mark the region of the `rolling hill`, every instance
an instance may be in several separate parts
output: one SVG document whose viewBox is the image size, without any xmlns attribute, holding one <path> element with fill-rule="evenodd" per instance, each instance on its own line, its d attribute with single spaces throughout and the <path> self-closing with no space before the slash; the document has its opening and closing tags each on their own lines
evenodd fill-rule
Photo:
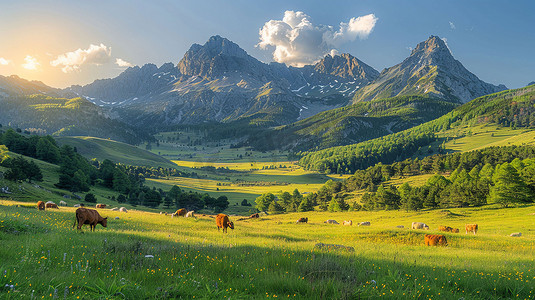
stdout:
<svg viewBox="0 0 535 300">
<path fill-rule="evenodd" d="M 121 142 L 93 137 L 57 137 L 56 140 L 60 145 L 69 145 L 77 148 L 77 152 L 88 159 L 98 158 L 96 159 L 102 162 L 105 158 L 118 163 L 129 165 L 153 167 L 160 167 L 174 168 L 177 166 L 170 161 L 160 156 L 147 151 Z"/>
</svg>

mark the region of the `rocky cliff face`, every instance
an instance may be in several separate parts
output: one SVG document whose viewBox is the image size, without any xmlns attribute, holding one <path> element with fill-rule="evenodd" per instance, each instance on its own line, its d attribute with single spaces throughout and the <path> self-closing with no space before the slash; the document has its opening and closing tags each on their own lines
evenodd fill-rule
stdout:
<svg viewBox="0 0 535 300">
<path fill-rule="evenodd" d="M 354 102 L 364 101 L 401 95 L 422 95 L 427 94 L 441 98 L 465 103 L 477 97 L 507 89 L 504 85 L 496 86 L 482 81 L 476 76 L 467 70 L 459 61 L 455 60 L 444 41 L 436 36 L 432 36 L 427 40 L 420 43 L 415 47 L 410 56 L 398 65 L 383 70 L 378 78 L 370 84 L 357 92 L 353 98 Z"/>
</svg>

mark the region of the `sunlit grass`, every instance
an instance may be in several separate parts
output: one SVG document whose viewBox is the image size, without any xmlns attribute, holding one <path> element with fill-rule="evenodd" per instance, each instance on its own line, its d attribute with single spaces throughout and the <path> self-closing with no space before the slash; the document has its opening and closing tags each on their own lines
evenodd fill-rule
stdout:
<svg viewBox="0 0 535 300">
<path fill-rule="evenodd" d="M 226 234 L 217 231 L 213 217 L 199 215 L 197 219 L 179 218 L 138 211 L 126 213 L 101 210 L 102 215 L 109 218 L 108 228 L 97 227 L 97 232 L 81 234 L 72 229 L 75 208 L 39 212 L 34 208 L 13 207 L 24 202 L 0 201 L 0 262 L 0 298 L 114 298 L 219 298 L 244 299 L 270 297 L 309 299 L 377 298 L 492 299 L 533 297 L 535 274 L 535 239 L 532 229 L 535 224 L 534 205 L 512 209 L 476 208 L 407 212 L 397 211 L 330 213 L 314 212 L 265 216 L 258 220 L 235 220 L 235 229 Z M 449 247 L 424 247 L 423 238 L 424 233 L 436 233 L 439 225 L 463 228 L 465 223 L 479 223 L 480 229 L 477 235 L 446 233 Z M 355 247 L 355 252 L 315 250 L 314 246 L 317 242 L 338 244 Z M 371 221 L 372 227 L 329 225 L 322 223 L 326 219 L 362 221 Z M 398 225 L 410 226 L 411 221 L 421 221 L 430 225 L 431 231 L 422 231 L 394 228 Z M 294 224 L 301 215 L 309 217 L 309 224 Z M 522 238 L 508 237 L 511 232 L 523 232 Z"/>
</svg>

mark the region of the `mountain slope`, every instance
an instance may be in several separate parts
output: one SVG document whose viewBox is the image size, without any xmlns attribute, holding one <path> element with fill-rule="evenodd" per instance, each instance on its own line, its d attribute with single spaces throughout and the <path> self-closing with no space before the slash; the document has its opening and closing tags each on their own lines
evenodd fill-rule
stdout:
<svg viewBox="0 0 535 300">
<path fill-rule="evenodd" d="M 77 152 L 88 159 L 98 158 L 97 160 L 102 161 L 108 159 L 114 162 L 129 165 L 153 167 L 161 167 L 174 168 L 177 166 L 165 158 L 160 156 L 139 148 L 123 143 L 112 140 L 103 139 L 94 137 L 81 137 L 55 137 L 56 141 L 61 145 L 69 145 L 76 148 Z"/>
<path fill-rule="evenodd" d="M 480 97 L 458 107 L 452 111 L 439 118 L 404 131 L 392 134 L 375 139 L 347 146 L 335 147 L 313 152 L 303 153 L 299 164 L 308 169 L 330 172 L 345 172 L 352 173 L 358 169 L 364 169 L 378 162 L 389 163 L 417 155 L 425 155 L 443 151 L 441 144 L 447 139 L 458 137 L 458 129 L 464 128 L 468 129 L 485 124 L 516 128 L 527 128 L 531 130 L 535 129 L 535 85 L 524 88 L 509 90 Z M 452 136 L 444 136 L 445 132 L 450 132 Z M 489 139 L 489 143 L 495 142 Z"/>
<path fill-rule="evenodd" d="M 467 70 L 460 62 L 454 59 L 444 41 L 436 36 L 432 36 L 427 40 L 418 44 L 407 59 L 397 65 L 383 70 L 378 78 L 372 83 L 356 92 L 353 98 L 354 102 L 364 101 L 401 95 L 428 95 L 445 99 L 454 100 L 465 103 L 475 98 L 507 89 L 504 85 L 496 86 L 483 82 L 472 73 Z"/>
<path fill-rule="evenodd" d="M 0 99 L 5 97 L 25 95 L 38 94 L 44 94 L 50 96 L 59 96 L 65 93 L 61 90 L 50 87 L 39 81 L 32 81 L 26 80 L 15 75 L 8 76 L 4 76 L 0 75 Z"/>
<path fill-rule="evenodd" d="M 71 136 L 84 135 L 108 138 L 133 144 L 138 144 L 146 140 L 153 140 L 154 138 L 140 130 L 136 130 L 129 126 L 117 120 L 110 119 L 106 113 L 101 108 L 90 102 L 82 98 L 75 98 L 71 99 L 51 97 L 43 95 L 32 95 L 28 96 L 17 96 L 0 99 L 0 124 L 11 124 L 12 127 L 18 127 L 22 129 L 41 134 L 52 134 L 58 136 Z"/>
<path fill-rule="evenodd" d="M 392 98 L 363 102 L 340 108 L 322 112 L 312 117 L 281 127 L 266 130 L 259 134 L 252 135 L 247 141 L 248 145 L 260 150 L 283 149 L 290 149 L 294 151 L 304 151 L 312 149 L 321 149 L 336 146 L 353 144 L 403 130 L 421 124 L 439 117 L 454 109 L 459 104 L 422 96 L 402 96 Z"/>
</svg>

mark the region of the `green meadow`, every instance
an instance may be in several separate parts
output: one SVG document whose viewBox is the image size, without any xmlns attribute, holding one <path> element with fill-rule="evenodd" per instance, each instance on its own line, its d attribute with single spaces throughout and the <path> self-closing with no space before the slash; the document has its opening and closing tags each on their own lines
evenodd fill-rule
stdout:
<svg viewBox="0 0 535 300">
<path fill-rule="evenodd" d="M 461 299 L 525 299 L 534 297 L 535 281 L 535 206 L 529 206 L 506 209 L 488 207 L 412 212 L 395 211 L 334 213 L 314 212 L 263 216 L 259 219 L 241 219 L 231 216 L 236 228 L 225 234 L 217 230 L 213 216 L 200 215 L 196 218 L 178 218 L 147 212 L 131 210 L 126 214 L 105 209 L 99 210 L 101 215 L 108 218 L 108 228 L 97 226 L 96 232 L 89 232 L 86 224 L 84 235 L 73 229 L 74 211 L 72 207 L 39 211 L 33 205 L 22 202 L 0 201 L 0 261 L 0 299 L 60 298 L 73 299 L 171 299 L 182 298 L 219 299 L 284 298 L 307 299 Z M 440 224 L 462 229 L 460 234 L 447 233 L 448 247 L 425 247 L 423 235 L 436 232 Z M 336 244 L 353 247 L 354 251 L 316 248 L 316 243 Z M 479 223 L 478 235 L 464 234 L 465 223 Z M 408 229 L 413 221 L 425 222 L 432 228 L 428 231 Z M 353 220 L 353 226 L 323 224 L 326 219 Z M 296 224 L 295 219 L 309 217 L 309 224 Z M 371 221 L 371 226 L 355 226 L 360 221 Z M 523 232 L 522 237 L 509 237 L 511 232 Z"/>
</svg>

